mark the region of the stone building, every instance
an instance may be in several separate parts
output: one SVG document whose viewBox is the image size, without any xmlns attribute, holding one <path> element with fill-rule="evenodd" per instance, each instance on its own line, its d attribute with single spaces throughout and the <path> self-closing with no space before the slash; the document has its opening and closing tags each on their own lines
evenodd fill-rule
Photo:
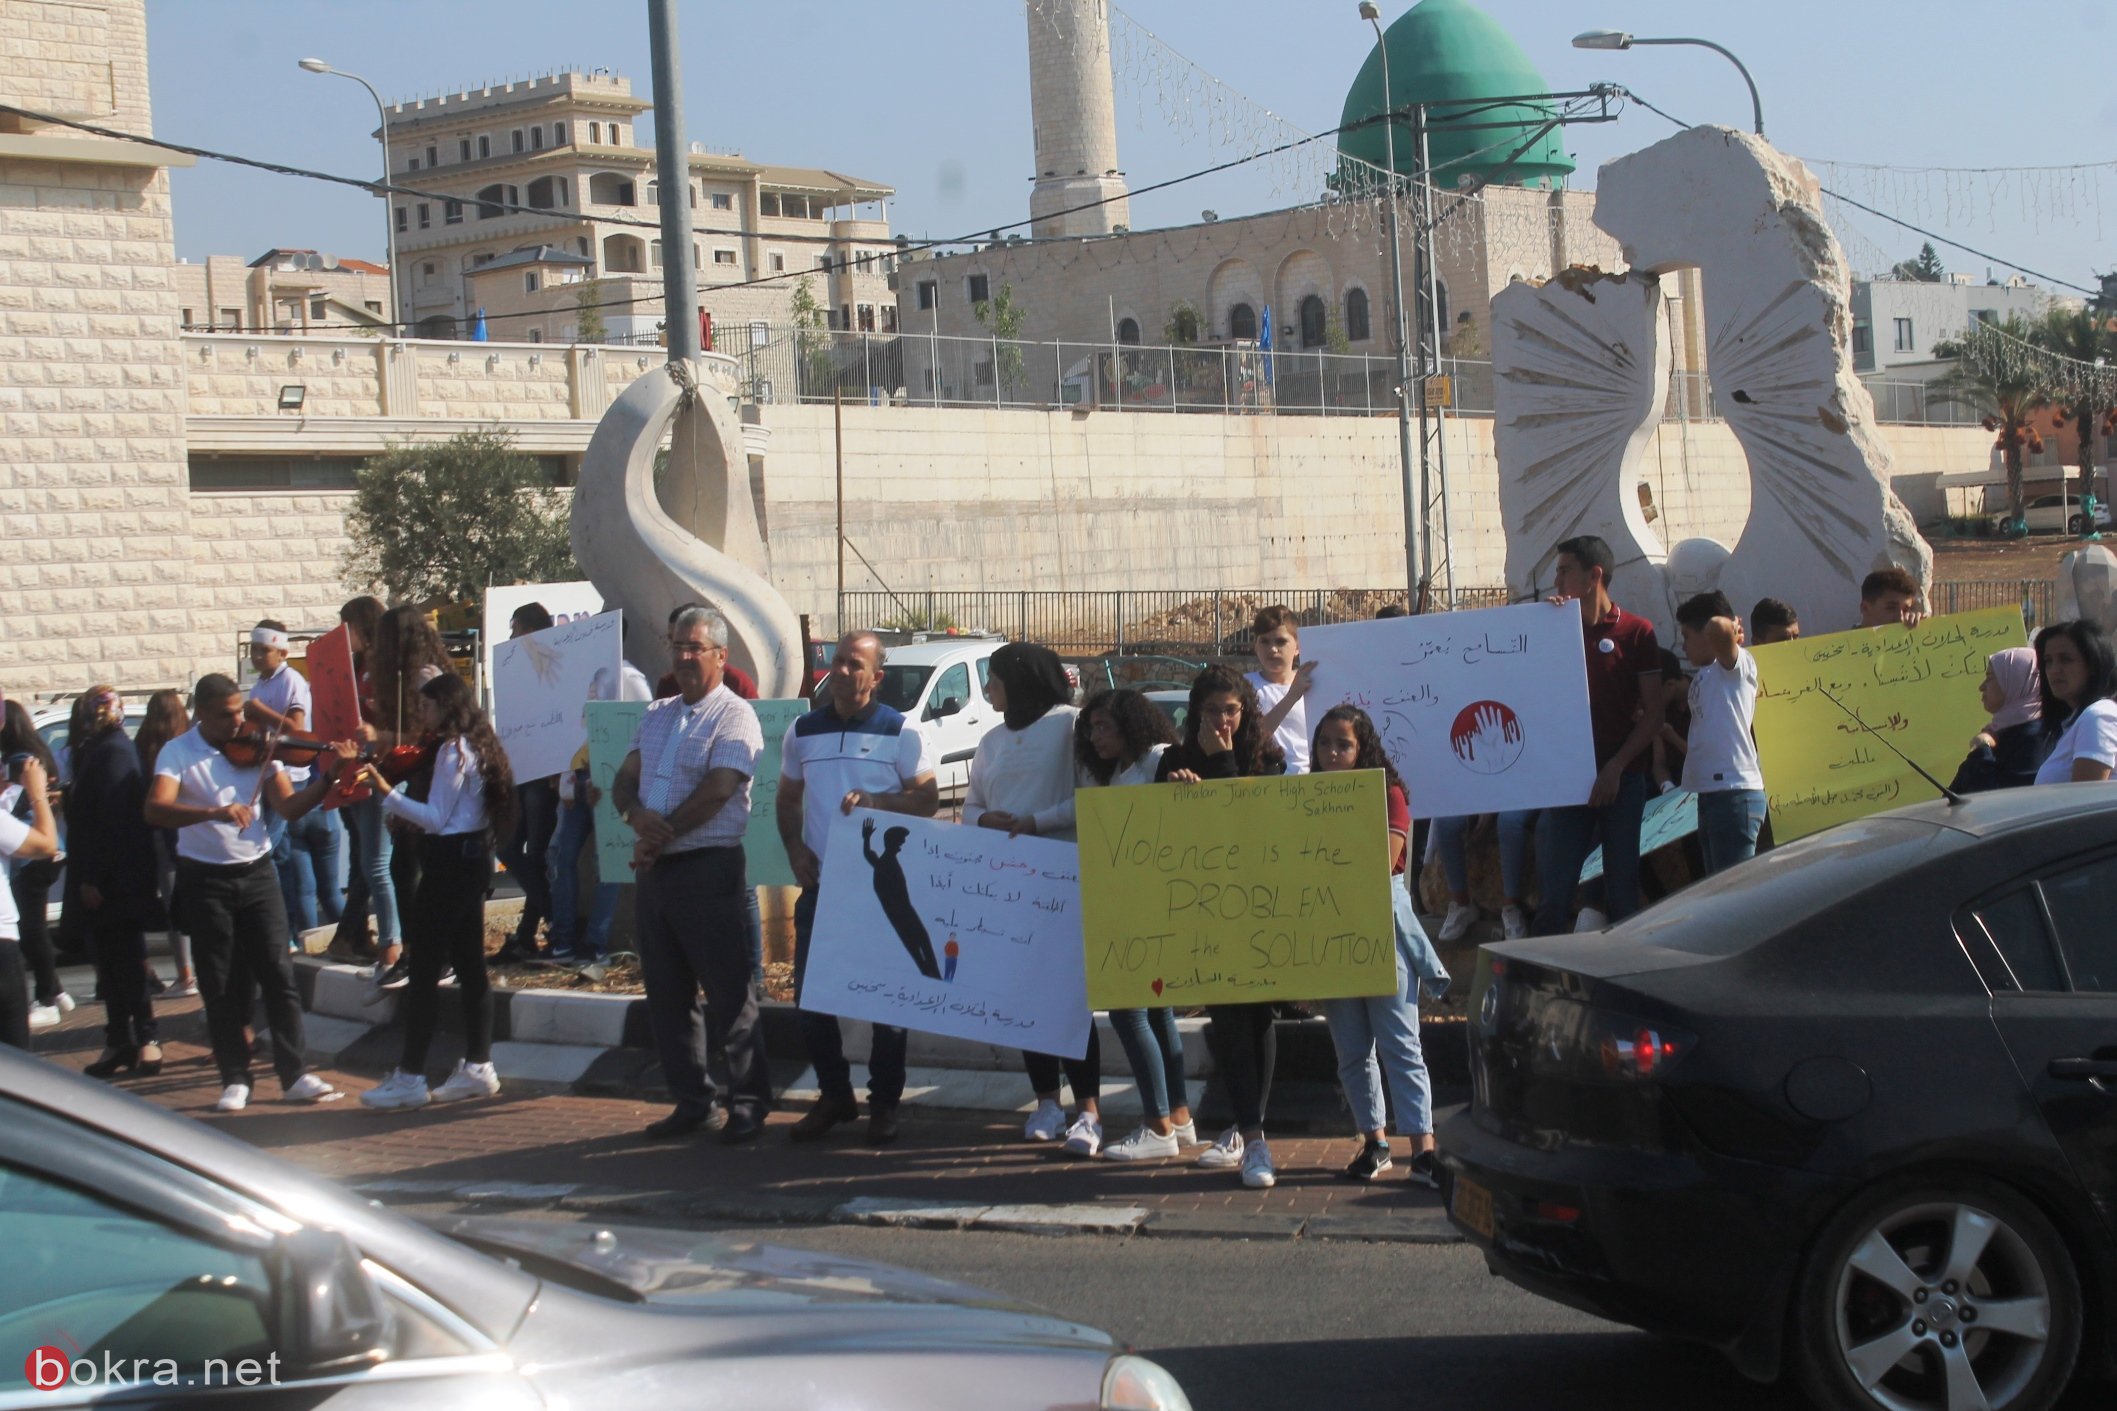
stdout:
<svg viewBox="0 0 2117 1411">
<path fill-rule="evenodd" d="M 467 337 L 487 288 L 481 268 L 542 249 L 576 256 L 587 294 L 541 269 L 517 269 L 504 324 L 486 303 L 489 336 L 520 341 L 594 341 L 596 327 L 617 341 L 652 341 L 662 317 L 662 259 L 654 149 L 637 142 L 635 121 L 653 105 L 632 92 L 629 79 L 600 71 L 557 73 L 388 107 L 388 160 L 392 183 L 431 195 L 391 195 L 399 265 L 400 322 L 419 337 Z M 687 161 L 694 237 L 688 257 L 698 272 L 702 306 L 720 326 L 789 322 L 796 279 L 747 284 L 776 274 L 813 271 L 812 295 L 836 326 L 883 331 L 895 318 L 888 290 L 896 253 L 889 228 L 886 185 L 822 169 L 762 164 L 692 144 Z"/>
<path fill-rule="evenodd" d="M 198 265 L 183 260 L 174 267 L 174 280 L 181 324 L 184 329 L 288 333 L 381 327 L 387 323 L 390 292 L 388 268 L 367 261 L 301 249 L 275 248 L 248 262 L 232 256 L 212 256 Z"/>
</svg>

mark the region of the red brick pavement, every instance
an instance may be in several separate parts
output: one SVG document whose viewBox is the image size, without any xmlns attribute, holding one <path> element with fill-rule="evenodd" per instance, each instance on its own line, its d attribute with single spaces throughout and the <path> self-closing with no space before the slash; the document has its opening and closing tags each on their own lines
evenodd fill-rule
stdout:
<svg viewBox="0 0 2117 1411">
<path fill-rule="evenodd" d="M 251 1109 L 231 1116 L 211 1111 L 219 1088 L 202 1044 L 177 1038 L 166 1045 L 167 1065 L 159 1077 L 121 1079 L 128 1090 L 340 1180 L 566 1183 L 639 1191 L 686 1191 L 839 1200 L 865 1195 L 955 1205 L 1081 1204 L 1144 1207 L 1151 1213 L 1191 1213 L 1289 1218 L 1438 1211 L 1439 1198 L 1405 1180 L 1403 1162 L 1372 1186 L 1346 1182 L 1335 1174 L 1356 1150 L 1351 1139 L 1285 1138 L 1271 1143 L 1281 1180 L 1273 1191 L 1247 1191 L 1233 1172 L 1196 1170 L 1187 1160 L 1130 1164 L 1073 1161 L 1023 1141 L 1016 1123 L 904 1111 L 901 1140 L 889 1148 L 867 1148 L 854 1124 L 819 1143 L 794 1146 L 784 1135 L 796 1112 L 775 1113 L 761 1140 L 729 1148 L 708 1137 L 671 1144 L 643 1142 L 638 1130 L 666 1109 L 632 1099 L 505 1092 L 495 1099 L 405 1113 L 378 1113 L 359 1108 L 352 1098 L 318 1108 L 293 1108 L 278 1101 L 276 1082 L 265 1074 Z M 78 1069 L 96 1055 L 88 1005 L 64 1029 L 38 1042 L 53 1060 Z M 188 1006 L 164 1006 L 166 1030 L 197 1029 L 181 1022 Z M 373 1079 L 328 1071 L 325 1076 L 352 1093 Z"/>
</svg>

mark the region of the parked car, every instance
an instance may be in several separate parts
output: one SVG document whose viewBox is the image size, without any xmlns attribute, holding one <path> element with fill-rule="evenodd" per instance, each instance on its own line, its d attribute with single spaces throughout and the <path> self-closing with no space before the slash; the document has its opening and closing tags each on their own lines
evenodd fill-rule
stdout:
<svg viewBox="0 0 2117 1411">
<path fill-rule="evenodd" d="M 1157 689 L 1144 692 L 1145 697 L 1168 716 L 1179 738 L 1183 736 L 1187 716 L 1190 692 L 1186 689 Z"/>
<path fill-rule="evenodd" d="M 1618 1321 L 1715 1345 L 1755 1379 L 1790 1370 L 1814 1402 L 1832 1409 L 2043 1411 L 2080 1369 L 2110 1370 L 2117 1288 L 2117 784 L 2013 790 L 1897 810 L 1801 839 L 1689 888 L 1604 933 L 1492 944 L 1481 950 L 1468 1010 L 1473 1101 L 1440 1127 L 1451 1214 L 1497 1272 L 1529 1290 Z"/>
<path fill-rule="evenodd" d="M 136 1386 L 113 1397 L 128 1407 L 332 1408 L 581 1407 L 979 1408 L 1130 1408 L 1189 1411 L 1178 1383 L 1154 1362 L 1128 1355 L 1108 1335 L 965 1286 L 870 1262 L 670 1230 L 458 1217 L 425 1228 L 197 1122 L 13 1050 L 0 1051 L 0 1232 L 10 1264 L 0 1279 L 0 1340 L 25 1355 L 0 1359 L 0 1405 L 75 1406 L 103 1396 L 107 1364 L 151 1384 L 165 1358 L 171 1375 L 200 1377 L 220 1358 L 215 1388 Z M 57 1350 L 95 1377 L 30 1390 L 61 1359 L 38 1360 L 36 1349 Z M 248 1391 L 228 1384 L 248 1366 Z"/>
<path fill-rule="evenodd" d="M 980 739 L 1001 717 L 985 700 L 984 687 L 990 673 L 990 657 L 1007 640 L 1002 636 L 884 632 L 887 656 L 877 697 L 920 726 L 935 743 L 938 782 L 944 798 L 966 791 L 970 764 Z M 817 688 L 813 698 L 822 705 L 827 685 Z"/>
<path fill-rule="evenodd" d="M 2082 533 L 2085 520 L 2081 501 L 2077 496 L 2054 494 L 2034 497 L 2025 501 L 2024 518 L 2029 533 L 2065 533 L 2075 535 Z M 2112 522 L 2108 504 L 2098 499 L 2095 515 L 2095 525 L 2098 530 L 2111 528 Z M 2003 512 L 1992 519 L 1995 529 L 2004 528 L 2010 517 Z"/>
<path fill-rule="evenodd" d="M 32 725 L 61 766 L 62 782 L 67 773 L 66 738 L 73 704 L 69 702 L 33 708 L 31 712 Z M 146 714 L 146 699 L 129 697 L 125 702 L 124 728 L 128 736 L 136 736 Z"/>
</svg>

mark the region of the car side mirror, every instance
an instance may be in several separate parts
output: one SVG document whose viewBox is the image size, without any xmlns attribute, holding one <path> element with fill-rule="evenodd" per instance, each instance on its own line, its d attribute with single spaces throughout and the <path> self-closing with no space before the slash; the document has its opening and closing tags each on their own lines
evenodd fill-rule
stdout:
<svg viewBox="0 0 2117 1411">
<path fill-rule="evenodd" d="M 928 719 L 939 719 L 959 713 L 965 706 L 961 698 L 951 696 L 940 700 L 930 707 L 928 713 Z"/>
<path fill-rule="evenodd" d="M 350 1239 L 339 1231 L 304 1228 L 281 1237 L 274 1246 L 272 1261 L 282 1350 L 291 1369 L 306 1374 L 350 1369 L 387 1360 L 394 1346 L 394 1321 L 389 1306 Z"/>
</svg>

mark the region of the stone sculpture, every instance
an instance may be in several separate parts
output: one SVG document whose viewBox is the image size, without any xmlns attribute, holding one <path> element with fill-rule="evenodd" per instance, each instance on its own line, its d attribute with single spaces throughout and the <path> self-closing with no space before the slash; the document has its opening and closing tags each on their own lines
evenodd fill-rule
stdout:
<svg viewBox="0 0 2117 1411">
<path fill-rule="evenodd" d="M 572 509 L 571 538 L 576 558 L 609 605 L 623 609 L 634 656 L 645 653 L 640 641 L 660 641 L 668 615 L 682 602 L 700 601 L 718 609 L 729 622 L 729 660 L 753 674 L 765 699 L 801 696 L 806 664 L 799 619 L 768 579 L 769 561 L 747 484 L 746 457 L 722 391 L 700 380 L 709 375 L 700 363 L 677 362 L 639 377 L 615 400 L 598 425 L 583 460 Z M 657 486 L 656 461 L 663 431 L 671 433 L 668 457 Z"/>
<path fill-rule="evenodd" d="M 1874 428 L 1871 399 L 1851 367 L 1850 270 L 1822 215 L 1818 184 L 1805 166 L 1749 133 L 1700 126 L 1606 165 L 1600 174 L 1595 223 L 1621 243 L 1630 271 L 1623 278 L 1577 271 L 1538 288 L 1516 284 L 1495 297 L 1496 430 L 1511 591 L 1523 597 L 1548 584 L 1549 549 L 1570 534 L 1593 533 L 1610 540 L 1621 564 L 1612 595 L 1667 630 L 1670 586 L 1634 499 L 1637 461 L 1656 431 L 1668 363 L 1651 277 L 1690 266 L 1703 273 L 1709 368 L 1718 405 L 1749 461 L 1751 508 L 1715 582 L 1741 613 L 1765 595 L 1790 601 L 1812 635 L 1855 625 L 1860 581 L 1875 568 L 1897 564 L 1930 583 L 1932 555 L 1888 483 L 1889 456 Z M 1694 570 L 1713 556 L 1702 549 L 1685 556 Z M 1639 580 L 1660 574 L 1660 592 Z"/>
<path fill-rule="evenodd" d="M 2117 636 L 2117 557 L 2106 545 L 2090 544 L 2067 552 L 2060 560 L 2055 580 L 2056 621 L 2084 618 L 2096 622 L 2107 633 Z"/>
</svg>

